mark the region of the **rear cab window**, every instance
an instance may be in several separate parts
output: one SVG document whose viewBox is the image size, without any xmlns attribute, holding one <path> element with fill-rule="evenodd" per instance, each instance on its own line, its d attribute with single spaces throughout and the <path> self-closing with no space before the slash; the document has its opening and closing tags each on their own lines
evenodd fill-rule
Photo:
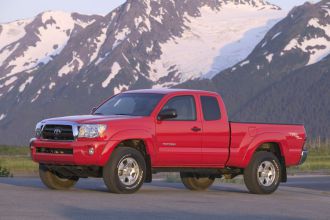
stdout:
<svg viewBox="0 0 330 220">
<path fill-rule="evenodd" d="M 201 96 L 200 98 L 202 107 L 203 117 L 205 121 L 211 121 L 220 120 L 221 118 L 221 113 L 219 105 L 219 103 L 216 97 L 212 96 Z"/>
</svg>

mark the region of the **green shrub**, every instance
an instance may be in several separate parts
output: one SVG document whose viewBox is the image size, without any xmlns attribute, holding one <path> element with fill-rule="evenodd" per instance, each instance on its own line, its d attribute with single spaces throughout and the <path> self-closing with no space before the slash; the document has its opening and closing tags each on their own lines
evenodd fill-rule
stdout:
<svg viewBox="0 0 330 220">
<path fill-rule="evenodd" d="M 8 169 L 5 168 L 0 166 L 0 177 L 13 177 L 13 176 Z"/>
</svg>

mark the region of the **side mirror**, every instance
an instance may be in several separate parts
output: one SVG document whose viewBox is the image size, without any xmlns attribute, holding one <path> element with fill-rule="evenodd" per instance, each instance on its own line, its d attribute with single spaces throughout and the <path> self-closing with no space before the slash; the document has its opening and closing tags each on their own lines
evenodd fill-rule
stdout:
<svg viewBox="0 0 330 220">
<path fill-rule="evenodd" d="M 164 110 L 163 110 L 159 113 L 157 118 L 159 119 L 157 120 L 162 120 L 175 118 L 177 117 L 177 113 L 175 109 L 166 109 Z"/>
<path fill-rule="evenodd" d="M 91 114 L 95 114 L 94 113 L 97 109 L 97 107 L 93 107 L 91 111 Z"/>
</svg>

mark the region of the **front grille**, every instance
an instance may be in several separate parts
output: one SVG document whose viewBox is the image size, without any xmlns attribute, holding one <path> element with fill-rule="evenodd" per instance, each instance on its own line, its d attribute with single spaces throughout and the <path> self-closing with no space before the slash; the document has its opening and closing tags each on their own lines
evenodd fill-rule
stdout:
<svg viewBox="0 0 330 220">
<path fill-rule="evenodd" d="M 39 147 L 36 149 L 37 153 L 55 154 L 73 154 L 73 149 L 69 149 L 57 148 L 51 148 Z"/>
<path fill-rule="evenodd" d="M 71 125 L 56 125 L 46 124 L 42 130 L 42 138 L 45 139 L 52 140 L 56 140 L 69 141 L 74 140 L 73 130 Z"/>
</svg>

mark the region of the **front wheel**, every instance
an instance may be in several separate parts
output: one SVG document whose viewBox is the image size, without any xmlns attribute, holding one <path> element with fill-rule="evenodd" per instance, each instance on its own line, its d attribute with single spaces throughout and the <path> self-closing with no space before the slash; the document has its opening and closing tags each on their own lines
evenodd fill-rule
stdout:
<svg viewBox="0 0 330 220">
<path fill-rule="evenodd" d="M 248 166 L 244 171 L 244 181 L 248 189 L 251 193 L 258 194 L 269 194 L 274 192 L 278 188 L 281 178 L 281 166 L 279 161 L 274 154 L 269 152 L 262 151 L 260 152 L 256 152 L 253 156 Z"/>
<path fill-rule="evenodd" d="M 68 189 L 72 187 L 76 184 L 79 179 L 78 177 L 74 177 L 69 179 L 60 177 L 56 174 L 43 165 L 39 165 L 39 174 L 40 178 L 44 185 L 51 189 L 58 190 L 63 190 Z"/>
<path fill-rule="evenodd" d="M 133 193 L 139 190 L 145 180 L 146 176 L 146 163 L 144 158 L 142 154 L 137 150 L 132 148 L 126 147 L 122 147 L 115 149 L 108 162 L 103 169 L 103 178 L 106 185 L 110 192 L 116 193 L 120 193 L 124 194 Z"/>
<path fill-rule="evenodd" d="M 184 172 L 180 172 L 180 174 L 181 180 L 185 187 L 191 190 L 198 191 L 205 190 L 209 188 L 213 183 L 215 179 L 215 177 L 211 176 L 204 176 L 192 173 Z"/>
</svg>

